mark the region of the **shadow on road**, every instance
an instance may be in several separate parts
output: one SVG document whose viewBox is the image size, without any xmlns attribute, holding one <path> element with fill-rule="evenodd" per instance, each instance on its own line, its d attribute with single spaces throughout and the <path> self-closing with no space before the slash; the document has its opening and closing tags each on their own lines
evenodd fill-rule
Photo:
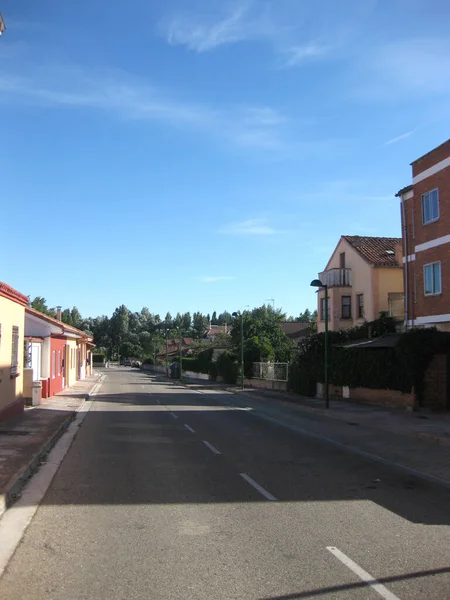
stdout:
<svg viewBox="0 0 450 600">
<path fill-rule="evenodd" d="M 304 598 L 311 598 L 321 596 L 328 594 L 335 593 L 357 589 L 367 589 L 367 585 L 364 581 L 354 583 L 332 586 L 279 596 L 272 596 L 262 598 L 258 600 L 300 600 Z M 438 575 L 446 574 L 450 573 L 450 567 L 438 569 L 428 570 L 381 578 L 377 580 L 378 583 L 387 584 L 400 581 L 404 581 L 423 578 Z"/>
<path fill-rule="evenodd" d="M 178 385 L 168 386 L 163 393 L 154 385 L 156 381 L 137 371 L 138 380 L 125 384 L 136 386 L 136 391 L 128 393 L 100 393 L 82 425 L 72 446 L 44 500 L 44 504 L 80 505 L 109 505 L 266 502 L 239 477 L 239 473 L 247 473 L 273 494 L 281 502 L 369 502 L 377 504 L 411 522 L 435 525 L 450 525 L 450 490 L 328 444 L 254 417 L 244 409 L 224 405 L 230 395 L 216 391 L 213 395 L 193 393 Z M 204 447 L 203 440 L 207 440 L 219 448 L 221 455 L 215 455 Z M 196 430 L 190 433 L 185 424 Z"/>
</svg>

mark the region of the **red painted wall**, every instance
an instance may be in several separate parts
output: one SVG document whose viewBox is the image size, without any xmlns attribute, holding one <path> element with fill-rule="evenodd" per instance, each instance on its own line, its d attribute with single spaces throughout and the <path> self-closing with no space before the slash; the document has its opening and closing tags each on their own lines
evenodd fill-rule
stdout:
<svg viewBox="0 0 450 600">
<path fill-rule="evenodd" d="M 49 397 L 61 391 L 63 388 L 64 362 L 66 339 L 51 338 L 50 365 L 49 392 Z M 53 352 L 55 352 L 55 362 L 53 360 Z M 53 366 L 55 364 L 55 369 L 53 372 Z"/>
</svg>

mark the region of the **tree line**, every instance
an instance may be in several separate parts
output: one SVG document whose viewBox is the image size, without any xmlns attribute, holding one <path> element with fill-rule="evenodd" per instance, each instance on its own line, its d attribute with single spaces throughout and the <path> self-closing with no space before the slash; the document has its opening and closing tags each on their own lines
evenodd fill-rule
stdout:
<svg viewBox="0 0 450 600">
<path fill-rule="evenodd" d="M 218 314 L 215 310 L 211 315 L 198 312 L 177 313 L 173 318 L 169 311 L 164 318 L 144 307 L 138 312 L 131 311 L 124 304 L 115 309 L 111 317 L 105 316 L 83 318 L 76 306 L 61 311 L 61 321 L 93 336 L 97 352 L 105 354 L 109 360 L 119 355 L 124 358 L 139 358 L 152 357 L 164 347 L 166 339 L 193 338 L 194 353 L 212 345 L 203 340 L 211 325 L 230 325 L 231 336 L 220 335 L 213 345 L 225 347 L 238 356 L 241 350 L 241 317 L 244 333 L 244 351 L 247 365 L 259 361 L 274 360 L 280 362 L 289 362 L 292 355 L 293 345 L 280 326 L 282 322 L 309 322 L 314 330 L 317 311 L 312 312 L 307 309 L 296 317 L 289 317 L 279 309 L 264 305 L 234 316 L 227 311 Z M 56 308 L 49 308 L 44 297 L 37 297 L 30 301 L 30 306 L 49 316 L 56 317 Z"/>
</svg>

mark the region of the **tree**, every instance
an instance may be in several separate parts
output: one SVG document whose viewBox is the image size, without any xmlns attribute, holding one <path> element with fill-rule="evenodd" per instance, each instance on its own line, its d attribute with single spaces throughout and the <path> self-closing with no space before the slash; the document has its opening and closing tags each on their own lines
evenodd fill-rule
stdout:
<svg viewBox="0 0 450 600">
<path fill-rule="evenodd" d="M 183 314 L 182 319 L 182 329 L 185 333 L 190 332 L 191 328 L 192 325 L 190 312 L 187 312 Z"/>
<path fill-rule="evenodd" d="M 173 327 L 173 320 L 171 315 L 170 312 L 167 312 L 163 323 L 165 329 L 172 329 Z"/>
<path fill-rule="evenodd" d="M 211 325 L 219 325 L 217 316 L 216 311 L 214 311 L 211 317 Z"/>
<path fill-rule="evenodd" d="M 69 325 L 72 325 L 72 320 L 71 313 L 70 309 L 64 309 L 61 314 L 61 321 Z"/>
<path fill-rule="evenodd" d="M 244 370 L 246 374 L 250 374 L 252 370 L 252 362 L 271 360 L 278 362 L 291 362 L 294 344 L 286 335 L 280 324 L 285 321 L 286 315 L 278 309 L 274 309 L 270 306 L 263 305 L 250 311 L 243 312 L 244 362 Z M 233 346 L 236 356 L 240 356 L 241 348 L 241 314 L 234 319 L 231 337 Z"/>
<path fill-rule="evenodd" d="M 129 311 L 124 304 L 120 306 L 121 307 L 116 308 L 111 318 L 110 323 L 110 333 L 112 341 L 114 346 L 118 346 L 121 342 L 125 341 L 127 336 L 129 332 Z"/>
<path fill-rule="evenodd" d="M 218 319 L 218 324 L 220 325 L 231 324 L 232 320 L 233 320 L 232 316 L 229 312 L 225 311 L 223 313 L 219 314 Z"/>
<path fill-rule="evenodd" d="M 50 316 L 54 316 L 54 313 L 51 308 L 50 310 L 47 306 L 46 300 L 44 297 L 40 297 L 38 296 L 33 299 L 30 303 L 31 308 L 32 308 L 46 315 Z"/>
<path fill-rule="evenodd" d="M 75 305 L 70 312 L 71 316 L 71 323 L 73 327 L 77 328 L 81 328 L 83 319 L 79 311 Z"/>
<path fill-rule="evenodd" d="M 207 332 L 209 323 L 208 318 L 203 315 L 199 312 L 193 313 L 192 325 L 193 333 L 193 337 L 196 339 L 202 338 Z"/>
</svg>

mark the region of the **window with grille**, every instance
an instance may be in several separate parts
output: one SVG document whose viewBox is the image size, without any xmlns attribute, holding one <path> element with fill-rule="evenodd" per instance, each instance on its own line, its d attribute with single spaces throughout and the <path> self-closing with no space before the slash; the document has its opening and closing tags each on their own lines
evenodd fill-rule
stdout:
<svg viewBox="0 0 450 600">
<path fill-rule="evenodd" d="M 19 326 L 12 326 L 12 342 L 11 365 L 11 377 L 15 377 L 19 375 Z"/>
</svg>

